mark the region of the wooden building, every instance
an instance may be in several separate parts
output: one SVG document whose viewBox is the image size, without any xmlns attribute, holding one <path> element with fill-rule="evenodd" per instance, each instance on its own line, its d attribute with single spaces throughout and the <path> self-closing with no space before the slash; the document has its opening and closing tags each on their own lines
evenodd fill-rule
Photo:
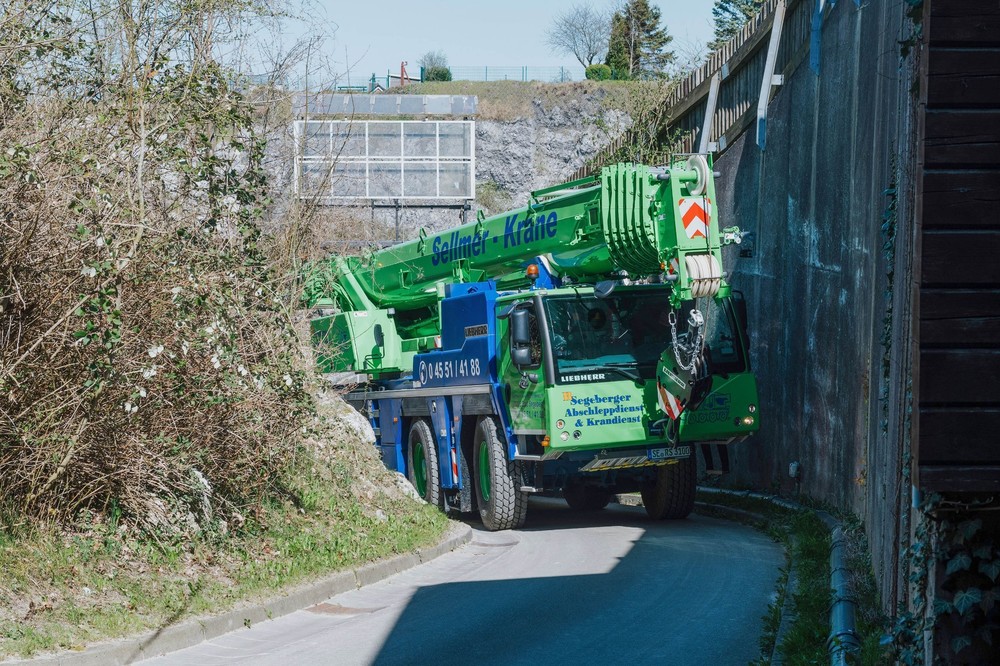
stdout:
<svg viewBox="0 0 1000 666">
<path fill-rule="evenodd" d="M 917 464 L 917 487 L 924 491 L 961 492 L 1000 491 L 1000 3 L 995 0 L 929 0 L 923 4 L 918 153 L 915 214 L 918 226 L 914 268 L 915 294 L 915 347 L 919 355 L 914 364 L 914 409 L 917 415 L 913 433 Z"/>
</svg>

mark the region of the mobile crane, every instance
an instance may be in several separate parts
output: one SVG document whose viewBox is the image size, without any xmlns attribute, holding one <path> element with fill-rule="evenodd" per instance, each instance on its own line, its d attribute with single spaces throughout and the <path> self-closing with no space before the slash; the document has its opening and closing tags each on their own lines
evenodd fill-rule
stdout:
<svg viewBox="0 0 1000 666">
<path fill-rule="evenodd" d="M 661 167 L 617 163 L 597 175 L 532 192 L 527 206 L 431 235 L 421 230 L 417 239 L 356 257 L 334 257 L 313 267 L 307 281 L 307 299 L 315 314 L 311 328 L 320 369 L 356 384 L 345 397 L 370 419 L 384 464 L 407 475 L 423 499 L 446 510 L 479 513 L 486 528 L 499 531 L 524 525 L 529 494 L 562 495 L 573 509 L 594 510 L 606 507 L 613 494 L 640 491 L 647 514 L 655 519 L 686 517 L 693 509 L 696 474 L 695 444 L 701 444 L 710 471 L 727 471 L 726 447 L 747 438 L 759 428 L 756 382 L 748 363 L 745 302 L 729 286 L 722 268 L 722 246 L 742 239 L 737 227 L 720 229 L 712 207 L 716 190 L 709 156 L 680 154 Z"/>
</svg>

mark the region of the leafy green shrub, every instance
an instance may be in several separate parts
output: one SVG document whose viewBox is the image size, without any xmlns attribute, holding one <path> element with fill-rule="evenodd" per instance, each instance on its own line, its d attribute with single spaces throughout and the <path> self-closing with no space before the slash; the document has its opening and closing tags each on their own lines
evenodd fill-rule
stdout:
<svg viewBox="0 0 1000 666">
<path fill-rule="evenodd" d="M 608 65 L 601 63 L 588 66 L 585 71 L 586 78 L 590 80 L 596 80 L 600 81 L 609 80 L 612 78 L 612 70 Z"/>
<path fill-rule="evenodd" d="M 442 66 L 432 66 L 424 70 L 424 81 L 452 81 L 452 73 L 449 67 Z"/>
<path fill-rule="evenodd" d="M 36 518 L 69 517 L 87 507 L 102 513 L 114 507 L 125 521 L 156 532 L 203 528 L 247 508 L 273 492 L 301 437 L 301 428 L 312 409 L 289 312 L 288 282 L 274 271 L 273 242 L 260 229 L 269 201 L 262 140 L 255 128 L 255 109 L 233 83 L 237 77 L 210 59 L 182 59 L 145 47 L 141 31 L 132 30 L 127 7 L 93 16 L 103 33 L 121 41 L 120 59 L 90 42 L 53 6 L 15 0 L 0 20 L 0 211 L 0 500 Z M 164 42 L 183 41 L 177 34 L 163 37 Z"/>
</svg>

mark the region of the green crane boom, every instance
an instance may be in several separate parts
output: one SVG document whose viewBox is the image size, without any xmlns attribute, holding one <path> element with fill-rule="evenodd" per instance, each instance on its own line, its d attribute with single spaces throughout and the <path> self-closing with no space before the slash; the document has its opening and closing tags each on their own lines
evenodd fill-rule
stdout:
<svg viewBox="0 0 1000 666">
<path fill-rule="evenodd" d="M 337 278 L 330 295 L 312 297 L 309 304 L 355 311 L 392 308 L 396 311 L 417 311 L 432 306 L 439 299 L 438 284 L 495 279 L 502 286 L 521 283 L 525 263 L 540 255 L 552 271 L 565 279 L 593 282 L 607 278 L 627 276 L 635 279 L 663 273 L 674 282 L 673 307 L 700 295 L 726 295 L 728 288 L 721 276 L 720 231 L 710 212 L 715 193 L 710 164 L 700 155 L 659 168 L 624 163 L 604 168 L 600 175 L 533 192 L 527 206 L 429 236 L 421 229 L 420 238 L 359 257 L 334 259 L 331 267 Z M 432 322 L 422 320 L 413 332 L 426 335 L 433 330 Z"/>
</svg>

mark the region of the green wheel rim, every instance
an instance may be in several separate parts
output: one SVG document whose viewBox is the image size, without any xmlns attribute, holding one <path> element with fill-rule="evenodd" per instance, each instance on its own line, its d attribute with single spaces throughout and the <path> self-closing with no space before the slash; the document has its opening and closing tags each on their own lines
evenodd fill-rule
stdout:
<svg viewBox="0 0 1000 666">
<path fill-rule="evenodd" d="M 490 464 L 488 444 L 484 441 L 480 443 L 479 452 L 479 481 L 480 493 L 483 500 L 487 502 L 490 500 L 491 486 L 489 464 Z"/>
<path fill-rule="evenodd" d="M 415 443 L 413 453 L 414 478 L 417 491 L 422 498 L 426 498 L 427 492 L 427 481 L 426 458 L 423 443 L 419 441 Z"/>
</svg>

